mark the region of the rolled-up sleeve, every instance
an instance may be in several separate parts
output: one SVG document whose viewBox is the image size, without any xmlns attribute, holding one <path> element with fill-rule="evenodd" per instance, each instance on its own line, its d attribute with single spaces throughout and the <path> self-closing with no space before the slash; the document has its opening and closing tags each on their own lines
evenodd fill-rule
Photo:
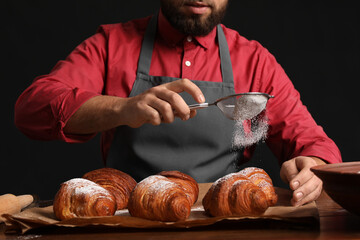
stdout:
<svg viewBox="0 0 360 240">
<path fill-rule="evenodd" d="M 43 140 L 62 140 L 68 142 L 83 142 L 88 140 L 95 135 L 66 135 L 63 130 L 65 125 L 69 119 L 83 103 L 93 97 L 100 95 L 103 90 L 106 71 L 106 35 L 104 31 L 100 31 L 93 36 L 89 38 L 79 45 L 65 60 L 59 61 L 49 74 L 38 77 L 34 81 L 20 96 L 15 105 L 15 124 L 19 130 L 32 139 Z"/>
</svg>

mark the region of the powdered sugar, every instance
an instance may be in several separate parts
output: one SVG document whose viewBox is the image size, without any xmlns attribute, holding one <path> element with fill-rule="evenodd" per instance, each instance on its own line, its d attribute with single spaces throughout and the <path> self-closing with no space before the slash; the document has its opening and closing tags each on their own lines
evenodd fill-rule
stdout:
<svg viewBox="0 0 360 240">
<path fill-rule="evenodd" d="M 232 187 L 236 187 L 241 184 L 243 183 L 247 183 L 250 182 L 248 179 L 244 178 L 245 179 L 240 179 L 236 181 L 233 183 Z"/>
<path fill-rule="evenodd" d="M 255 167 L 248 167 L 244 169 L 239 172 L 245 175 L 249 175 L 248 174 L 253 172 L 259 169 Z"/>
<path fill-rule="evenodd" d="M 268 120 L 265 114 L 261 114 L 250 120 L 236 120 L 234 127 L 233 140 L 232 144 L 234 149 L 239 149 L 247 147 L 266 139 L 269 126 L 268 124 Z"/>
<path fill-rule="evenodd" d="M 234 113 L 235 119 L 241 121 L 249 119 L 251 119 L 256 116 L 264 110 L 266 106 L 268 99 L 266 96 L 262 95 L 245 95 L 239 98 L 238 98 L 235 106 Z"/>
<path fill-rule="evenodd" d="M 229 179 L 239 174 L 237 173 L 231 173 L 229 174 L 228 174 L 218 179 L 214 182 L 214 185 L 217 185 L 228 180 Z"/>
<path fill-rule="evenodd" d="M 96 183 L 86 179 L 80 178 L 73 178 L 75 179 L 68 180 L 68 181 L 64 183 L 69 189 L 73 189 L 75 195 L 84 195 L 82 194 L 89 195 L 98 194 L 100 193 L 107 197 L 107 196 L 110 197 L 112 196 L 108 191 Z"/>
<path fill-rule="evenodd" d="M 271 186 L 273 185 L 268 182 L 264 180 L 262 180 L 256 184 L 257 186 L 263 189 L 266 187 L 273 187 Z"/>
<path fill-rule="evenodd" d="M 252 145 L 258 142 L 266 139 L 268 130 L 268 119 L 265 113 L 265 109 L 267 102 L 268 98 L 263 95 L 245 95 L 237 100 L 234 112 L 235 120 L 235 124 L 233 136 L 233 142 L 232 144 L 234 149 L 239 149 L 247 147 Z"/>
<path fill-rule="evenodd" d="M 166 177 L 158 175 L 153 175 L 146 178 L 139 183 L 139 185 L 145 184 L 147 186 L 147 192 L 150 194 L 157 192 L 163 192 L 167 191 L 167 189 L 178 186 L 176 183 L 169 181 Z"/>
</svg>

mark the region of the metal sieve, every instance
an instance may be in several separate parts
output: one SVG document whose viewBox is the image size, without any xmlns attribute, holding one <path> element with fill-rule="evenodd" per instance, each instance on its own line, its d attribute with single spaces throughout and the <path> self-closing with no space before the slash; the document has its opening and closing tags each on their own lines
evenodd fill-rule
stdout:
<svg viewBox="0 0 360 240">
<path fill-rule="evenodd" d="M 217 106 L 223 113 L 226 117 L 232 120 L 241 120 L 250 119 L 256 116 L 263 111 L 266 107 L 267 101 L 275 96 L 270 95 L 266 93 L 254 92 L 246 92 L 248 93 L 243 93 L 231 95 L 221 98 L 212 103 L 204 103 L 188 105 L 190 109 L 199 109 L 206 108 L 210 106 Z"/>
</svg>

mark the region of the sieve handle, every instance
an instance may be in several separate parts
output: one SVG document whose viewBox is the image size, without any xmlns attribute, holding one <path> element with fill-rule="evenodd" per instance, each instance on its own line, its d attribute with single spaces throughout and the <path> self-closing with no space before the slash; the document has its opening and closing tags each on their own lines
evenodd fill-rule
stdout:
<svg viewBox="0 0 360 240">
<path fill-rule="evenodd" d="M 189 105 L 189 107 L 191 110 L 195 109 L 193 110 L 198 109 L 207 108 L 209 105 L 209 103 L 200 103 L 198 104 L 193 104 Z"/>
</svg>

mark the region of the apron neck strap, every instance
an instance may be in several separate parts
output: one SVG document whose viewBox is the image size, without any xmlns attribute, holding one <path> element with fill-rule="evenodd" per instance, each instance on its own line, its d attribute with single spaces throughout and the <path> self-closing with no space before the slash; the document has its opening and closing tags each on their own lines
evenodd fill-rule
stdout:
<svg viewBox="0 0 360 240">
<path fill-rule="evenodd" d="M 149 75 L 154 44 L 155 43 L 157 28 L 157 20 L 158 14 L 154 14 L 150 20 L 146 30 L 142 44 L 138 65 L 137 75 L 141 74 L 145 75 Z M 232 63 L 231 62 L 230 54 L 226 38 L 222 28 L 220 24 L 217 27 L 217 35 L 219 47 L 220 63 L 221 67 L 223 82 L 232 83 L 234 82 L 233 79 Z"/>
<path fill-rule="evenodd" d="M 231 62 L 230 53 L 225 35 L 222 28 L 220 24 L 218 24 L 217 27 L 217 35 L 219 47 L 219 52 L 221 63 L 220 62 L 221 67 L 222 75 L 223 82 L 232 83 L 234 82 L 233 77 L 232 63 Z"/>
<path fill-rule="evenodd" d="M 149 75 L 150 69 L 153 50 L 154 45 L 156 37 L 157 27 L 157 18 L 158 14 L 154 14 L 151 18 L 147 27 L 146 30 L 142 44 L 139 60 L 138 62 L 137 75 L 141 74 L 145 75 Z"/>
</svg>

